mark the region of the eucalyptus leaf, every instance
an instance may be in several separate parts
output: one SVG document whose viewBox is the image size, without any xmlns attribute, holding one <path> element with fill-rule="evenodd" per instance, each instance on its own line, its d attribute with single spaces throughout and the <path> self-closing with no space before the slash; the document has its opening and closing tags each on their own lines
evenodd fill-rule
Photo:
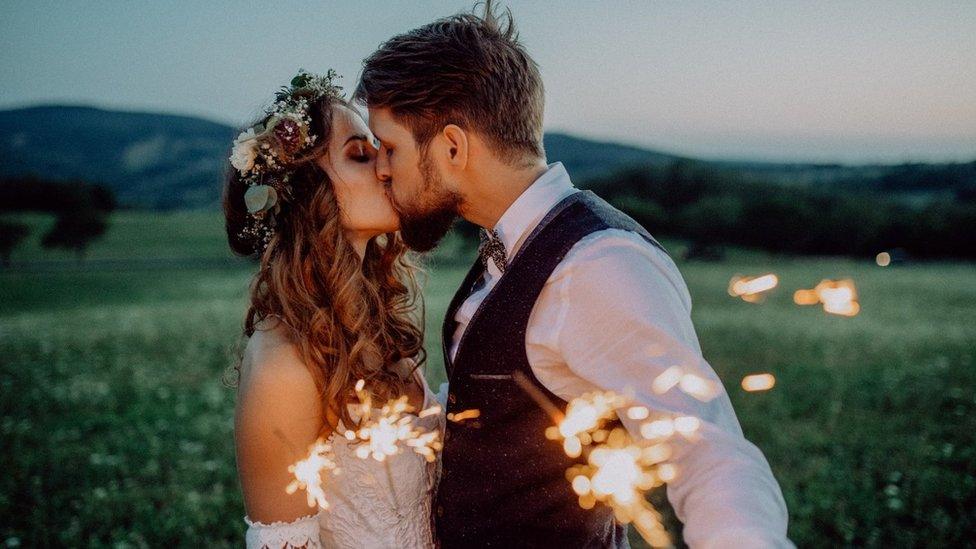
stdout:
<svg viewBox="0 0 976 549">
<path fill-rule="evenodd" d="M 266 185 L 256 185 L 248 189 L 244 195 L 244 201 L 249 213 L 254 214 L 260 213 L 266 211 L 274 206 L 277 202 L 277 192 L 273 187 Z"/>
</svg>

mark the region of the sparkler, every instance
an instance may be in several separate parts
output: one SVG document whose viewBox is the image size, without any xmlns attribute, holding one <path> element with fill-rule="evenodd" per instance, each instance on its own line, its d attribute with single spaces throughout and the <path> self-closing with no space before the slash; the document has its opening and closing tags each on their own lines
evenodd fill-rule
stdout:
<svg viewBox="0 0 976 549">
<path fill-rule="evenodd" d="M 608 435 L 606 442 L 596 446 L 588 453 L 586 464 L 571 467 L 567 472 L 572 488 L 579 498 L 580 507 L 590 509 L 599 501 L 613 509 L 615 517 L 622 523 L 633 523 L 642 537 L 654 547 L 665 547 L 670 545 L 670 538 L 657 511 L 645 498 L 646 491 L 660 485 L 674 477 L 674 467 L 661 461 L 671 454 L 662 444 L 643 448 L 631 443 L 625 429 L 615 428 Z"/>
<path fill-rule="evenodd" d="M 347 429 L 340 434 L 350 442 L 358 443 L 354 453 L 360 459 L 373 459 L 384 464 L 392 489 L 394 485 L 388 459 L 409 448 L 430 462 L 436 461 L 436 453 L 442 449 L 439 430 L 428 430 L 416 424 L 414 420 L 441 413 L 441 406 L 433 406 L 419 412 L 415 417 L 412 413 L 413 409 L 405 395 L 391 400 L 378 409 L 372 407 L 372 396 L 365 389 L 365 381 L 360 379 L 354 387 L 360 403 L 351 406 L 360 419 L 360 425 L 355 429 Z M 288 470 L 296 477 L 286 488 L 286 493 L 291 494 L 300 489 L 306 490 L 309 505 L 330 509 L 323 488 L 323 472 L 338 474 L 339 470 L 332 446 L 320 439 L 311 448 L 307 457 L 290 466 Z"/>
<path fill-rule="evenodd" d="M 443 448 L 437 431 L 428 431 L 414 423 L 413 408 L 408 402 L 408 397 L 404 395 L 385 404 L 375 414 L 370 393 L 365 390 L 365 381 L 361 379 L 354 385 L 360 403 L 354 406 L 361 420 L 361 425 L 355 430 L 347 429 L 343 434 L 347 440 L 359 442 L 355 453 L 360 459 L 372 458 L 381 462 L 401 452 L 404 446 L 411 448 L 417 453 L 423 455 L 430 463 L 436 459 L 436 452 Z M 440 406 L 434 406 L 420 412 L 416 417 L 425 417 L 441 412 Z"/>
<path fill-rule="evenodd" d="M 737 276 L 732 278 L 729 283 L 728 292 L 731 297 L 739 297 L 745 301 L 753 303 L 761 301 L 764 297 L 766 293 L 778 286 L 779 280 L 777 275 L 771 273 L 755 277 L 749 277 Z"/>
<path fill-rule="evenodd" d="M 797 290 L 794 294 L 794 302 L 799 305 L 811 305 L 822 303 L 825 312 L 844 316 L 856 316 L 860 309 L 857 299 L 857 293 L 853 280 L 849 279 L 836 280 L 824 279 L 814 288 Z"/>
<path fill-rule="evenodd" d="M 595 392 L 585 394 L 569 403 L 564 417 L 554 426 L 546 430 L 546 437 L 555 440 L 562 440 L 564 450 L 569 457 L 580 457 L 584 445 L 588 445 L 593 442 L 593 434 L 598 431 L 604 423 L 616 417 L 616 409 L 626 406 L 628 400 L 611 392 Z"/>
<path fill-rule="evenodd" d="M 552 416 L 555 424 L 546 430 L 547 439 L 562 440 L 564 452 L 571 458 L 585 456 L 585 462 L 567 469 L 567 476 L 582 508 L 591 509 L 598 501 L 608 505 L 621 523 L 632 523 L 643 538 L 654 547 L 670 546 L 670 538 L 657 511 L 646 499 L 646 491 L 675 479 L 677 468 L 666 461 L 673 455 L 668 441 L 677 434 L 693 441 L 702 421 L 694 416 L 662 417 L 651 418 L 651 411 L 646 407 L 633 404 L 629 398 L 608 391 L 588 393 L 569 402 L 565 413 L 560 412 L 523 374 L 515 373 L 514 380 Z M 644 444 L 635 443 L 622 427 L 607 428 L 607 423 L 618 416 L 619 409 L 631 420 L 646 420 L 640 424 L 639 431 Z M 679 369 L 672 369 L 658 386 L 667 390 L 680 384 L 687 374 Z"/>
<path fill-rule="evenodd" d="M 305 489 L 309 507 L 317 506 L 321 509 L 327 510 L 330 506 L 323 491 L 321 474 L 323 470 L 335 473 L 339 471 L 337 465 L 332 458 L 332 447 L 320 439 L 311 446 L 308 457 L 292 465 L 287 469 L 296 477 L 286 488 L 286 494 L 293 494 L 299 489 Z"/>
</svg>

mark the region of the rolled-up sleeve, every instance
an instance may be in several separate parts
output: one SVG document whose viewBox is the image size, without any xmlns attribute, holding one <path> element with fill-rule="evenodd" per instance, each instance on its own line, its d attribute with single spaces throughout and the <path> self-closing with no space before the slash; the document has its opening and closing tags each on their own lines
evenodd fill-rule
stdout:
<svg viewBox="0 0 976 549">
<path fill-rule="evenodd" d="M 588 387 L 630 394 L 655 414 L 693 415 L 703 421 L 693 440 L 674 437 L 671 462 L 679 473 L 667 486 L 668 497 L 685 528 L 682 536 L 691 547 L 793 547 L 786 536 L 787 512 L 780 488 L 761 450 L 744 438 L 730 401 L 714 370 L 704 359 L 690 318 L 691 302 L 685 283 L 670 257 L 635 234 L 625 231 L 607 230 L 580 241 L 559 267 L 535 307 L 549 310 L 545 339 L 534 352 L 541 357 L 543 348 L 558 357 L 532 365 L 541 382 L 562 398 L 571 399 Z M 672 365 L 706 380 L 716 392 L 714 398 L 700 401 L 675 387 L 658 395 L 652 388 L 655 379 Z M 626 428 L 639 440 L 639 422 L 621 415 Z M 557 361 L 565 364 L 564 372 L 553 366 Z"/>
</svg>

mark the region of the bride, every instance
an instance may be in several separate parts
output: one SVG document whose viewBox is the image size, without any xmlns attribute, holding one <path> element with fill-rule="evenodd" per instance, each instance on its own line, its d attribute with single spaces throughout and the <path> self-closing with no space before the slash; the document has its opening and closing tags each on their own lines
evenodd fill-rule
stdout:
<svg viewBox="0 0 976 549">
<path fill-rule="evenodd" d="M 248 338 L 240 363 L 235 429 L 238 470 L 247 514 L 246 547 L 273 549 L 307 547 L 434 547 L 430 509 L 438 465 L 409 450 L 381 462 L 357 457 L 355 444 L 342 435 L 360 422 L 354 385 L 362 378 L 375 403 L 405 395 L 413 411 L 430 407 L 435 400 L 419 368 L 424 361 L 423 332 L 415 316 L 414 268 L 407 262 L 396 215 L 374 170 L 376 150 L 373 137 L 361 116 L 343 99 L 332 71 L 323 77 L 301 72 L 277 96 L 263 118 L 238 136 L 230 159 L 233 167 L 224 186 L 224 208 L 229 245 L 237 254 L 259 258 L 261 264 L 252 284 L 243 332 Z M 323 473 L 323 489 L 330 508 L 323 511 L 311 508 L 302 489 L 288 495 L 286 488 L 294 479 L 288 466 L 306 457 L 311 445 L 321 438 L 330 443 L 339 474 Z M 432 432 L 443 430 L 443 415 L 410 415 L 412 422 Z"/>
</svg>

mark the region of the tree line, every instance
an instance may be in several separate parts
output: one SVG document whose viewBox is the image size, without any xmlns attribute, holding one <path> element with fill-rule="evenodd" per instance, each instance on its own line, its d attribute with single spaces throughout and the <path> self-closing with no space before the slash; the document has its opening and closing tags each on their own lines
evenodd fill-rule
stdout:
<svg viewBox="0 0 976 549">
<path fill-rule="evenodd" d="M 905 185 L 911 174 L 902 173 L 890 178 L 882 188 L 826 186 L 821 188 L 770 183 L 695 161 L 679 160 L 663 167 L 633 167 L 608 176 L 590 180 L 580 185 L 591 189 L 633 217 L 653 233 L 689 239 L 698 247 L 730 244 L 787 253 L 871 257 L 883 250 L 901 249 L 912 257 L 976 259 L 976 193 L 972 192 L 976 177 L 962 181 L 959 173 L 939 189 L 953 191 L 932 193 L 922 199 L 898 195 L 894 190 Z M 920 177 L 934 177 L 927 173 Z"/>
<path fill-rule="evenodd" d="M 0 179 L 0 213 L 23 212 L 49 213 L 57 216 L 54 225 L 42 238 L 42 246 L 46 248 L 59 248 L 71 250 L 82 260 L 89 245 L 105 233 L 108 227 L 108 216 L 118 206 L 113 192 L 105 186 L 81 181 L 51 181 L 32 177 Z M 9 264 L 12 251 L 31 233 L 28 225 L 19 222 L 0 219 L 0 260 L 5 266 Z"/>
</svg>

